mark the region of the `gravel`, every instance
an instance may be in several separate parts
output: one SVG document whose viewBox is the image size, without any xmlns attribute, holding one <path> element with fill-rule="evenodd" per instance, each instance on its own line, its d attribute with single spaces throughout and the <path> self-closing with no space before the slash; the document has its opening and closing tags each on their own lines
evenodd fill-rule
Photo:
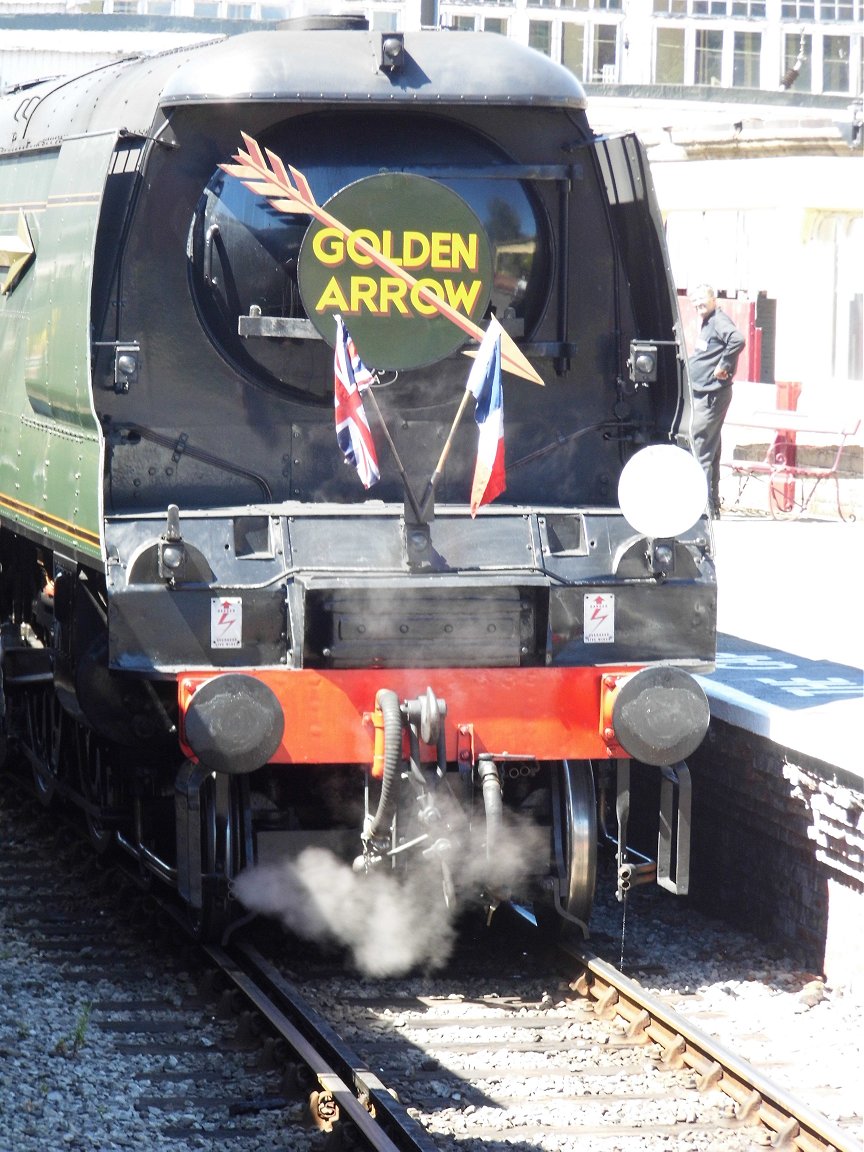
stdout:
<svg viewBox="0 0 864 1152">
<path fill-rule="evenodd" d="M 302 1116 L 262 1112 L 259 1139 L 252 1134 L 224 1143 L 203 1131 L 204 1114 L 191 1107 L 170 1118 L 172 1124 L 202 1125 L 201 1135 L 173 1136 L 159 1106 L 140 1104 L 153 1090 L 148 1080 L 131 1075 L 128 1056 L 118 1057 L 113 1036 L 99 1027 L 98 1003 L 129 997 L 122 977 L 98 980 L 61 971 L 55 955 L 29 940 L 27 926 L 0 907 L 0 1152 L 112 1152 L 123 1149 L 173 1150 L 228 1147 L 239 1152 L 302 1152 L 323 1147 L 323 1137 L 291 1124 Z M 836 1122 L 861 1121 L 861 1085 L 864 1081 L 861 1030 L 864 1014 L 860 989 L 830 986 L 789 957 L 752 937 L 697 915 L 683 902 L 655 888 L 632 893 L 626 905 L 624 969 L 696 1024 Z M 623 907 L 612 900 L 599 903 L 592 924 L 592 946 L 608 959 L 619 957 Z M 192 993 L 190 976 L 162 972 L 155 966 L 149 973 L 150 993 L 168 1005 L 180 1003 Z M 551 983 L 545 994 L 550 1003 L 560 999 L 562 988 Z M 211 1038 L 215 1060 L 225 1061 L 215 1030 Z M 426 983 L 416 975 L 405 985 L 420 994 Z M 163 1071 L 177 1069 L 170 1056 L 161 1058 Z M 477 991 L 495 992 L 492 975 Z M 204 1094 L 219 1095 L 217 1084 L 205 1087 Z M 182 1079 L 170 1091 L 183 1093 Z M 141 1063 L 153 1067 L 151 1055 Z"/>
<path fill-rule="evenodd" d="M 807 970 L 783 950 L 723 922 L 708 919 L 691 909 L 687 903 L 657 888 L 645 888 L 628 897 L 626 910 L 612 900 L 598 902 L 592 922 L 592 944 L 609 959 L 620 960 L 622 922 L 625 926 L 624 970 L 686 1018 L 832 1121 L 857 1128 L 859 1140 L 864 1133 L 864 1038 L 864 987 L 826 984 L 818 973 Z"/>
</svg>

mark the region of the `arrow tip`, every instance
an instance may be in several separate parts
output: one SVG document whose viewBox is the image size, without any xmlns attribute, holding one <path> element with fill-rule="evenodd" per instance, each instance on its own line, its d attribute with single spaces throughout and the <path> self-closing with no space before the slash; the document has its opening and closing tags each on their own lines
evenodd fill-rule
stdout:
<svg viewBox="0 0 864 1152">
<path fill-rule="evenodd" d="M 501 366 L 503 370 L 541 386 L 545 386 L 543 380 L 518 347 L 513 338 L 501 327 Z M 465 350 L 465 356 L 476 357 L 477 349 Z"/>
</svg>

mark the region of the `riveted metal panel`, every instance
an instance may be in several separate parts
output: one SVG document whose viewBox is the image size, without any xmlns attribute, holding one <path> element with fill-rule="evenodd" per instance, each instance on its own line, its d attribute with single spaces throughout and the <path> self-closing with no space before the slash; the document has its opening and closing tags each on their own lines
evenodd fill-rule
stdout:
<svg viewBox="0 0 864 1152">
<path fill-rule="evenodd" d="M 51 179 L 29 301 L 30 325 L 25 373 L 27 392 L 33 412 L 86 429 L 96 428 L 89 388 L 89 351 L 90 295 L 94 245 L 106 175 L 115 144 L 114 134 L 66 139 L 58 153 Z"/>
<path fill-rule="evenodd" d="M 338 101 L 434 103 L 453 101 L 463 106 L 474 104 L 538 104 L 584 108 L 586 97 L 573 73 L 536 52 L 499 35 L 427 31 L 405 33 L 405 68 L 392 72 L 379 68 L 381 34 L 363 31 L 270 31 L 232 37 L 191 55 L 166 83 L 159 102 L 166 107 L 185 103 L 301 99 L 305 103 Z"/>
<path fill-rule="evenodd" d="M 0 453 L 0 496 L 6 516 L 36 538 L 59 542 L 65 548 L 99 556 L 100 433 L 92 407 L 89 370 L 90 290 L 94 246 L 106 170 L 116 141 L 114 134 L 67 140 L 60 148 L 9 157 L 0 170 L 3 203 L 25 216 L 35 251 L 35 259 L 0 304 L 0 331 L 4 368 L 2 385 L 3 447 Z"/>
</svg>

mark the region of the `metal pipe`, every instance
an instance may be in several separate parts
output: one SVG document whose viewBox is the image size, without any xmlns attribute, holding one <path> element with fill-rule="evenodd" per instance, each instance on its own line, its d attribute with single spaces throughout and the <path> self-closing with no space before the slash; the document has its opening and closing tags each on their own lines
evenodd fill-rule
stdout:
<svg viewBox="0 0 864 1152">
<path fill-rule="evenodd" d="M 117 830 L 116 837 L 119 846 L 123 849 L 139 863 L 161 879 L 171 884 L 176 884 L 177 876 L 177 870 L 158 857 L 143 845 L 137 847 Z"/>
<path fill-rule="evenodd" d="M 497 766 L 491 758 L 481 755 L 478 761 L 478 775 L 481 783 L 486 819 L 486 882 L 493 891 L 497 889 L 497 880 L 495 874 L 495 869 L 499 853 L 503 820 L 503 798 L 500 778 Z M 509 893 L 496 893 L 496 899 L 508 899 Z"/>
<path fill-rule="evenodd" d="M 602 844 L 611 847 L 617 851 L 619 839 L 608 831 L 607 815 L 608 799 L 606 786 L 602 779 L 600 780 L 599 824 L 600 840 Z M 637 864 L 648 865 L 656 868 L 656 861 L 628 845 L 624 847 L 625 857 L 629 860 L 635 860 Z"/>
</svg>

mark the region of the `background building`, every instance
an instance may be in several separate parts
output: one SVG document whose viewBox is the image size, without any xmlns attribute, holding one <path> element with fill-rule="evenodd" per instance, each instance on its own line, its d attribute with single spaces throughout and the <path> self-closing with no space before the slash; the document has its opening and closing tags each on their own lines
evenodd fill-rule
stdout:
<svg viewBox="0 0 864 1152">
<path fill-rule="evenodd" d="M 339 6 L 365 14 L 374 30 L 404 30 L 438 24 L 460 30 L 493 32 L 509 36 L 561 62 L 587 83 L 689 86 L 775 91 L 783 84 L 811 94 L 860 95 L 864 81 L 864 0 L 345 0 Z M 333 9 L 335 5 L 312 0 L 70 0 L 2 0 L 0 18 L 6 15 L 103 15 L 188 18 L 213 21 L 269 21 Z"/>
<path fill-rule="evenodd" d="M 701 86 L 776 90 L 784 77 L 798 89 L 814 93 L 859 94 L 862 86 L 862 0 L 515 0 L 511 3 L 478 3 L 473 0 L 442 0 L 441 11 L 444 22 L 450 26 L 507 33 L 560 61 L 586 82 Z"/>
<path fill-rule="evenodd" d="M 712 281 L 720 293 L 749 308 L 760 329 L 761 353 L 747 361 L 751 378 L 800 382 L 806 393 L 829 396 L 860 411 L 864 364 L 864 165 L 860 96 L 864 74 L 864 0 L 341 0 L 68 0 L 0 0 L 0 87 L 93 67 L 131 53 L 156 51 L 282 19 L 346 10 L 366 17 L 374 32 L 406 31 L 433 26 L 505 34 L 552 57 L 583 79 L 595 132 L 637 130 L 647 145 L 658 198 L 665 217 L 673 276 L 683 296 L 696 282 Z"/>
</svg>

